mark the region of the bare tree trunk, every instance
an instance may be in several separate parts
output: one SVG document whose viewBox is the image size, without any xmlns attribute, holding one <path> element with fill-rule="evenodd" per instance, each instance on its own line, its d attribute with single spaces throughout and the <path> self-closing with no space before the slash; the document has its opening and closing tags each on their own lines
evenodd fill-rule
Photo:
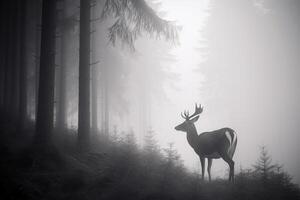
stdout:
<svg viewBox="0 0 300 200">
<path fill-rule="evenodd" d="M 22 0 L 21 9 L 21 14 L 22 18 L 21 25 L 21 52 L 20 59 L 21 57 L 20 76 L 20 96 L 19 103 L 20 101 L 19 112 L 19 120 L 18 125 L 19 123 L 19 128 L 22 129 L 25 127 L 27 115 L 27 69 L 26 56 L 27 58 L 26 51 L 27 51 L 26 46 L 26 39 L 27 33 L 26 26 L 27 6 L 27 0 Z"/>
<path fill-rule="evenodd" d="M 8 13 L 6 12 L 7 8 L 7 6 L 2 0 L 0 3 L 0 14 L 1 12 L 0 21 L 0 43 L 2 44 L 0 47 L 0 54 L 1 58 L 0 63 L 0 111 L 3 111 L 4 107 L 4 100 L 5 76 L 5 55 L 7 54 L 6 47 L 7 38 L 6 37 L 6 31 L 7 15 Z"/>
<path fill-rule="evenodd" d="M 51 135 L 53 127 L 54 86 L 55 68 L 55 47 L 56 15 L 56 0 L 43 0 L 42 11 L 42 21 L 41 44 L 40 66 L 39 81 L 38 108 L 37 114 L 36 125 L 36 131 L 34 140 L 34 144 L 42 148 L 47 145 L 51 143 Z"/>
<path fill-rule="evenodd" d="M 39 75 L 40 59 L 40 55 L 41 37 L 41 32 L 39 26 L 41 26 L 41 6 L 40 4 L 41 2 L 37 3 L 36 2 L 35 8 L 36 22 L 35 43 L 35 119 L 37 118 L 38 102 L 38 98 L 39 80 Z"/>
<path fill-rule="evenodd" d="M 105 109 L 104 118 L 104 131 L 107 136 L 109 136 L 109 93 L 108 84 L 107 71 L 104 78 L 105 81 L 104 86 L 104 111 Z"/>
<path fill-rule="evenodd" d="M 19 84 L 20 78 L 20 53 L 21 25 L 21 18 L 24 17 L 20 15 L 21 13 L 21 5 L 22 1 L 16 1 L 15 4 L 14 13 L 15 11 L 14 18 L 14 26 L 12 34 L 13 34 L 13 44 L 12 65 L 12 88 L 10 106 L 10 111 L 12 115 L 13 119 L 17 119 L 19 108 L 19 97 L 20 87 L 19 89 L 20 83 Z"/>
<path fill-rule="evenodd" d="M 104 66 L 102 65 L 101 64 L 100 71 L 101 69 L 100 74 L 100 111 L 101 125 L 100 129 L 102 134 L 106 133 L 105 132 L 105 108 L 104 110 L 105 106 L 105 89 L 104 84 L 105 86 L 104 82 L 105 84 L 104 77 L 105 77 L 104 72 L 104 68 L 103 70 Z"/>
<path fill-rule="evenodd" d="M 98 70 L 99 72 L 97 61 L 98 63 L 96 56 L 96 40 L 95 35 L 97 34 L 93 34 L 91 47 L 92 51 L 91 57 L 92 62 L 94 63 L 92 67 L 91 88 L 91 104 L 92 102 L 91 108 L 91 112 L 92 122 L 91 126 L 93 134 L 96 134 L 98 130 L 98 74 L 99 76 Z M 95 12 L 97 8 L 94 8 L 92 13 L 93 19 L 97 18 L 95 14 L 99 12 Z M 96 27 L 93 23 L 92 25 L 92 31 L 95 31 L 96 33 Z"/>
<path fill-rule="evenodd" d="M 67 55 L 67 32 L 66 28 L 62 25 L 61 26 L 61 44 L 60 49 L 61 47 L 60 54 L 60 61 L 61 59 L 60 67 L 59 84 L 59 88 L 57 116 L 57 127 L 60 131 L 66 128 L 66 92 L 67 92 L 66 88 L 67 64 L 66 53 Z M 63 3 L 63 12 L 62 21 L 65 20 L 66 16 L 66 1 L 64 0 Z"/>
<path fill-rule="evenodd" d="M 98 129 L 98 112 L 97 114 L 98 108 L 98 94 L 97 90 L 98 82 L 98 70 L 97 66 L 93 66 L 92 71 L 92 111 L 92 129 L 94 133 L 96 133 Z"/>
<path fill-rule="evenodd" d="M 10 1 L 7 6 L 8 12 L 8 18 L 7 23 L 6 40 L 7 38 L 6 47 L 6 53 L 7 53 L 5 57 L 5 67 L 4 74 L 5 72 L 4 81 L 5 86 L 4 91 L 4 104 L 5 112 L 8 116 L 10 112 L 10 107 L 12 88 L 12 79 L 13 81 L 12 74 L 12 68 L 13 50 L 14 42 L 13 34 L 14 14 L 14 2 Z"/>
<path fill-rule="evenodd" d="M 78 145 L 79 151 L 84 151 L 89 148 L 90 132 L 90 0 L 80 0 L 80 31 L 79 64 L 79 93 L 78 128 Z"/>
<path fill-rule="evenodd" d="M 100 107 L 101 119 L 101 133 L 107 136 L 109 136 L 109 98 L 108 79 L 108 73 L 106 68 L 104 67 L 106 66 L 101 65 L 100 78 L 100 97 L 101 109 Z"/>
</svg>

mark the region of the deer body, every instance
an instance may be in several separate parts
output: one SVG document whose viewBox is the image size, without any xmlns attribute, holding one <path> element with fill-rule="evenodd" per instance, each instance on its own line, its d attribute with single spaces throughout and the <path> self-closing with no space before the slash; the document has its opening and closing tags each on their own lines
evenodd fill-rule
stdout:
<svg viewBox="0 0 300 200">
<path fill-rule="evenodd" d="M 211 180 L 211 174 L 210 172 L 212 164 L 212 159 L 217 159 L 222 158 L 226 162 L 227 162 L 230 168 L 229 179 L 232 182 L 234 178 L 234 162 L 232 159 L 236 148 L 237 142 L 237 136 L 234 130 L 230 128 L 222 128 L 214 131 L 208 132 L 204 132 L 199 135 L 198 136 L 196 128 L 194 124 L 198 119 L 200 114 L 204 109 L 196 106 L 195 113 L 191 116 L 188 115 L 188 112 L 185 112 L 184 118 L 187 119 L 183 123 L 175 127 L 176 130 L 186 132 L 187 134 L 187 140 L 190 146 L 194 149 L 195 153 L 199 156 L 201 164 L 202 170 L 202 179 L 204 179 L 205 167 L 205 158 L 209 159 L 208 160 L 208 165 L 207 169 L 209 177 L 209 180 Z"/>
</svg>

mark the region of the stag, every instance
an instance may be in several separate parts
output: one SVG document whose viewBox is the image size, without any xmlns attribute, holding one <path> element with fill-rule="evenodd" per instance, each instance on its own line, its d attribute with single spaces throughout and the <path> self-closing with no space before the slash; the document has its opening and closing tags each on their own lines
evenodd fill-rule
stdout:
<svg viewBox="0 0 300 200">
<path fill-rule="evenodd" d="M 233 156 L 236 148 L 237 142 L 237 136 L 234 130 L 230 128 L 222 128 L 214 131 L 208 132 L 204 132 L 198 135 L 196 128 L 194 124 L 199 118 L 199 115 L 203 112 L 203 108 L 200 103 L 199 107 L 196 103 L 195 110 L 194 114 L 190 115 L 188 111 L 184 111 L 184 114 L 181 114 L 185 121 L 177 126 L 176 125 L 175 130 L 185 132 L 187 133 L 187 140 L 189 144 L 194 150 L 200 159 L 202 170 L 202 178 L 204 181 L 205 167 L 205 157 L 208 161 L 208 165 L 207 169 L 209 178 L 209 181 L 211 181 L 211 173 L 212 159 L 217 159 L 221 158 L 228 164 L 230 169 L 229 176 L 229 181 L 234 181 L 234 165 Z"/>
</svg>

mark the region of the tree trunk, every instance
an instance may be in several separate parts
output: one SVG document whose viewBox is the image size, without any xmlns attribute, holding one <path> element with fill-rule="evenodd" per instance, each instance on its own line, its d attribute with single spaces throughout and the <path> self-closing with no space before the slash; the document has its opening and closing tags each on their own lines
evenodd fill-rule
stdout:
<svg viewBox="0 0 300 200">
<path fill-rule="evenodd" d="M 41 32 L 39 28 L 39 27 L 41 23 L 41 6 L 41 2 L 39 2 L 35 4 L 35 9 L 36 23 L 35 42 L 35 119 L 37 119 L 38 102 L 38 98 L 39 80 L 39 74 L 40 60 L 40 56 L 41 38 Z"/>
<path fill-rule="evenodd" d="M 79 93 L 78 128 L 78 147 L 80 151 L 84 151 L 89 148 L 90 130 L 90 0 L 80 0 L 80 31 L 79 64 Z"/>
<path fill-rule="evenodd" d="M 14 13 L 14 17 L 13 32 L 11 33 L 13 36 L 13 41 L 12 46 L 13 44 L 13 52 L 11 56 L 12 62 L 12 77 L 12 88 L 10 104 L 10 111 L 11 115 L 14 120 L 17 119 L 19 112 L 18 114 L 19 108 L 19 97 L 20 87 L 19 89 L 20 83 L 19 84 L 20 78 L 20 50 L 21 30 L 21 20 L 23 16 L 21 16 L 21 7 L 22 1 L 17 1 L 15 2 Z"/>
<path fill-rule="evenodd" d="M 101 65 L 100 78 L 100 92 L 101 100 L 100 98 L 101 104 L 101 109 L 100 107 L 101 113 L 101 133 L 107 136 L 109 136 L 109 97 L 108 78 L 108 72 L 107 68 L 104 67 L 106 66 Z"/>
<path fill-rule="evenodd" d="M 21 58 L 20 75 L 20 96 L 19 103 L 20 101 L 19 112 L 19 128 L 22 129 L 25 127 L 27 115 L 27 73 L 26 52 L 27 52 L 26 45 L 27 37 L 26 39 L 27 33 L 26 26 L 27 6 L 27 0 L 22 0 L 21 9 L 21 14 L 22 18 L 21 23 L 21 50 L 20 60 Z"/>
<path fill-rule="evenodd" d="M 101 129 L 101 134 L 104 134 L 105 132 L 105 108 L 104 110 L 105 106 L 105 89 L 104 82 L 105 84 L 104 77 L 105 77 L 104 72 L 104 67 L 102 64 L 100 67 L 100 82 L 99 80 L 100 84 L 100 112 L 101 124 L 100 131 Z"/>
<path fill-rule="evenodd" d="M 59 84 L 59 88 L 57 117 L 57 126 L 58 130 L 62 130 L 66 128 L 66 111 L 67 113 L 66 106 L 66 88 L 67 64 L 66 53 L 67 55 L 67 44 L 68 46 L 67 39 L 67 31 L 63 24 L 62 26 L 61 24 L 61 44 L 60 49 L 61 47 L 60 54 L 60 67 Z M 65 0 L 63 2 L 64 6 L 63 7 L 63 12 L 62 21 L 66 19 L 66 4 Z"/>
<path fill-rule="evenodd" d="M 1 15 L 0 27 L 0 43 L 2 44 L 0 47 L 0 70 L 0 111 L 3 111 L 4 107 L 4 92 L 5 84 L 4 86 L 5 74 L 5 55 L 7 54 L 6 49 L 6 43 L 7 39 L 6 36 L 6 32 L 7 14 L 6 9 L 7 11 L 7 5 L 1 1 L 0 4 L 0 11 Z"/>
<path fill-rule="evenodd" d="M 96 49 L 96 39 L 95 35 L 97 34 L 93 34 L 91 46 L 92 51 L 91 54 L 91 59 L 94 64 L 92 67 L 91 88 L 92 92 L 91 90 L 91 104 L 92 102 L 91 109 L 91 113 L 92 121 L 91 125 L 93 134 L 96 134 L 98 130 L 98 74 L 99 76 L 98 70 L 99 72 L 97 61 L 98 63 L 96 56 L 97 58 Z M 95 20 L 96 17 L 97 19 L 96 14 L 98 10 L 97 6 L 96 8 L 93 8 L 93 10 L 92 15 Z M 93 22 L 92 27 L 93 31 L 96 31 L 96 26 Z"/>
<path fill-rule="evenodd" d="M 13 32 L 14 16 L 14 10 L 15 12 L 14 6 L 14 2 L 10 1 L 7 6 L 8 14 L 8 19 L 6 25 L 7 29 L 6 34 L 6 41 L 7 39 L 6 46 L 6 52 L 4 66 L 5 66 L 4 73 L 5 73 L 4 78 L 4 82 L 5 86 L 4 91 L 4 106 L 6 115 L 9 116 L 10 112 L 10 105 L 12 89 L 12 64 L 13 47 L 14 39 L 12 34 Z"/>
<path fill-rule="evenodd" d="M 93 66 L 92 71 L 92 110 L 91 108 L 92 114 L 92 129 L 94 133 L 96 133 L 98 129 L 98 112 L 97 114 L 98 108 L 98 91 L 97 93 L 98 87 L 97 89 L 98 83 L 98 79 L 97 74 L 98 76 L 98 70 L 97 66 Z"/>
<path fill-rule="evenodd" d="M 109 135 L 109 98 L 108 81 L 107 75 L 106 73 L 104 80 L 105 78 L 104 89 L 104 111 L 105 109 L 104 118 L 104 132 L 108 137 Z"/>
<path fill-rule="evenodd" d="M 51 134 L 53 126 L 53 117 L 54 95 L 55 59 L 55 39 L 56 23 L 55 25 L 56 17 L 56 0 L 44 0 L 42 6 L 42 21 L 41 44 L 40 66 L 39 79 L 38 107 L 36 123 L 36 131 L 34 140 L 34 144 L 42 148 L 50 143 L 51 139 Z"/>
</svg>

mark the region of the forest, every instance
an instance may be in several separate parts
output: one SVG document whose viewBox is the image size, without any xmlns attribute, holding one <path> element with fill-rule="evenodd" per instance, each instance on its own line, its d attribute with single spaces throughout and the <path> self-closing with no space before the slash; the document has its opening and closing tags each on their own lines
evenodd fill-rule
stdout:
<svg viewBox="0 0 300 200">
<path fill-rule="evenodd" d="M 139 199 L 143 200 L 168 199 L 173 200 L 186 199 L 236 199 L 275 200 L 279 199 L 294 200 L 300 199 L 300 188 L 283 164 L 274 162 L 266 145 L 253 146 L 259 153 L 255 161 L 249 166 L 235 165 L 235 180 L 231 184 L 227 179 L 229 169 L 224 176 L 213 176 L 212 181 L 202 180 L 200 171 L 190 170 L 185 164 L 184 158 L 175 145 L 162 130 L 156 130 L 152 118 L 165 113 L 154 113 L 153 104 L 157 104 L 162 107 L 168 104 L 164 83 L 176 89 L 176 84 L 179 80 L 178 75 L 165 66 L 174 64 L 177 58 L 171 53 L 171 49 L 181 45 L 180 36 L 183 26 L 165 18 L 166 14 L 161 8 L 164 0 L 11 0 L 0 2 L 0 134 L 0 169 L 1 199 L 78 199 L 82 200 L 103 199 Z M 207 78 L 214 78 L 215 73 L 206 67 Z M 162 135 L 167 138 L 167 145 L 162 145 L 160 139 Z M 174 127 L 178 124 L 173 124 L 171 128 L 175 132 Z M 168 119 L 158 119 L 162 123 Z M 187 141 L 184 148 L 189 148 Z"/>
</svg>

